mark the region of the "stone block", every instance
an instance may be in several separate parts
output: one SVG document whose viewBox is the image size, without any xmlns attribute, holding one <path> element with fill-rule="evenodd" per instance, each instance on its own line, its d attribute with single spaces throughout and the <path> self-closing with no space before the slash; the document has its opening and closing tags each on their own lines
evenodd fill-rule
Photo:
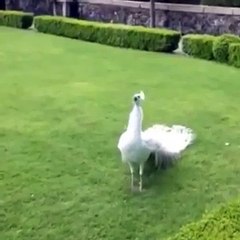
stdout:
<svg viewBox="0 0 240 240">
<path fill-rule="evenodd" d="M 202 12 L 206 13 L 217 14 L 228 15 L 232 15 L 233 13 L 233 9 L 229 7 L 216 7 L 208 6 L 204 6 L 204 11 Z"/>
</svg>

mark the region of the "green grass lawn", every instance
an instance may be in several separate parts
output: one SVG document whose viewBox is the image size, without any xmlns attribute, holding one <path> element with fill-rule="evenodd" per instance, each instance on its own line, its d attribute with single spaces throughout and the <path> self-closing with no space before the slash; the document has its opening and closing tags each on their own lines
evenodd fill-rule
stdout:
<svg viewBox="0 0 240 240">
<path fill-rule="evenodd" d="M 217 205 L 238 197 L 240 193 L 240 158 L 239 128 L 240 112 L 240 71 L 224 65 L 179 56 L 120 49 L 26 31 L 16 30 L 0 27 L 0 199 L 0 228 L 2 239 L 7 240 L 17 239 L 28 240 L 125 239 L 163 239 L 176 233 L 182 225 L 200 218 L 204 211 L 214 209 Z M 131 193 L 129 169 L 121 161 L 117 146 L 118 139 L 126 124 L 131 105 L 131 95 L 142 89 L 147 96 L 144 105 L 144 129 L 154 123 L 183 124 L 194 129 L 197 134 L 197 141 L 184 154 L 180 163 L 174 168 L 153 175 L 144 179 L 146 191 L 142 193 Z M 225 146 L 225 142 L 229 142 L 230 146 Z"/>
</svg>

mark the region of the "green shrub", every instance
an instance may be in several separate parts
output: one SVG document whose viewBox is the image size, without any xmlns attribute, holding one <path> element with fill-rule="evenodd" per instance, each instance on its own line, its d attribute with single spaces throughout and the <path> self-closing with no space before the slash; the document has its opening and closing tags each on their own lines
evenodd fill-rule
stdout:
<svg viewBox="0 0 240 240">
<path fill-rule="evenodd" d="M 220 6 L 235 7 L 240 7 L 240 0 L 201 0 L 201 4 L 206 5 Z"/>
<path fill-rule="evenodd" d="M 6 26 L 18 28 L 26 29 L 30 27 L 32 25 L 33 21 L 33 14 L 29 13 L 20 12 L 16 11 L 0 11 L 0 26 Z"/>
<path fill-rule="evenodd" d="M 218 210 L 211 213 L 205 214 L 200 221 L 195 223 L 189 224 L 182 228 L 178 234 L 168 240 L 225 240 L 229 239 L 236 240 L 240 240 L 240 201 L 226 205 L 228 206 L 223 206 Z"/>
<path fill-rule="evenodd" d="M 213 53 L 212 51 L 213 43 L 217 37 L 209 35 L 205 34 L 206 35 L 192 34 L 188 34 L 183 37 L 182 42 L 183 48 L 183 52 L 191 56 L 199 58 L 208 60 L 212 60 L 213 58 Z"/>
<path fill-rule="evenodd" d="M 117 24 L 111 24 L 92 22 L 73 19 L 61 17 L 45 16 L 39 16 L 35 17 L 34 24 L 36 29 L 40 32 L 52 34 L 76 39 L 104 44 L 114 46 L 120 47 L 137 49 L 150 51 L 165 52 L 171 52 L 177 49 L 180 38 L 180 33 L 175 31 L 163 29 L 153 29 L 137 26 L 133 26 Z"/>
<path fill-rule="evenodd" d="M 239 42 L 240 44 L 240 38 L 237 36 L 229 34 L 224 34 L 216 39 L 216 41 L 214 41 L 213 48 L 213 54 L 216 61 L 223 63 L 228 63 L 228 62 L 229 54 L 228 56 L 229 50 L 229 46 L 231 43 L 235 43 Z"/>
<path fill-rule="evenodd" d="M 229 64 L 230 64 L 236 67 L 240 68 L 240 43 L 232 43 L 231 45 L 230 43 L 229 50 Z"/>
</svg>

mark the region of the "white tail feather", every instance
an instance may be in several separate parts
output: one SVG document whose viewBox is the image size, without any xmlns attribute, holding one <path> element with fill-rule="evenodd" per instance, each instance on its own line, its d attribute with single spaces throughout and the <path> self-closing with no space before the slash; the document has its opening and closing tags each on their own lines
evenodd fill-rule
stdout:
<svg viewBox="0 0 240 240">
<path fill-rule="evenodd" d="M 184 150 L 191 144 L 192 144 L 195 139 L 195 135 L 191 129 L 184 126 L 178 125 L 174 125 L 170 127 L 164 125 L 160 125 L 156 124 L 146 130 L 142 133 L 142 137 L 145 143 L 154 154 L 157 159 L 156 164 L 161 165 L 168 165 L 175 161 Z"/>
</svg>

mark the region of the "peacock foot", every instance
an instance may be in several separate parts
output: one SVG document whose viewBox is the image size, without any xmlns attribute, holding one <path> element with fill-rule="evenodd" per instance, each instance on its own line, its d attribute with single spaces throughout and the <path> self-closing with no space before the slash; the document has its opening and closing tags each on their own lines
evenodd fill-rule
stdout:
<svg viewBox="0 0 240 240">
<path fill-rule="evenodd" d="M 138 192 L 139 190 L 139 188 L 135 186 L 132 186 L 131 189 L 132 192 Z"/>
</svg>

